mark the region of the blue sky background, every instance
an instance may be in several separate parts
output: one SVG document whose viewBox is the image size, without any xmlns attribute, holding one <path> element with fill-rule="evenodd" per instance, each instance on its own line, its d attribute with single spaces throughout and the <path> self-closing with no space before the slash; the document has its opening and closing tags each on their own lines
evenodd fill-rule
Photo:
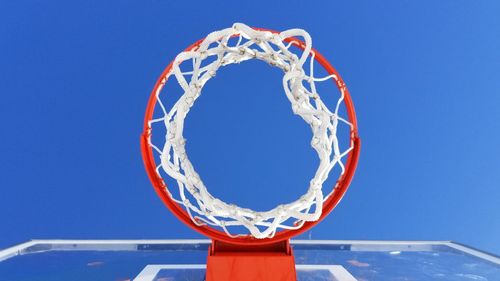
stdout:
<svg viewBox="0 0 500 281">
<path fill-rule="evenodd" d="M 500 119 L 500 4 L 496 1 L 385 1 L 323 1 L 313 5 L 304 1 L 290 1 L 280 4 L 270 1 L 203 1 L 184 4 L 180 1 L 2 1 L 0 5 L 0 118 L 1 122 L 0 171 L 0 248 L 34 238 L 201 238 L 174 218 L 157 197 L 144 171 L 139 144 L 144 110 L 150 91 L 163 68 L 184 48 L 211 31 L 227 27 L 236 22 L 279 30 L 298 27 L 306 29 L 312 36 L 314 46 L 326 56 L 343 76 L 352 94 L 357 109 L 362 148 L 359 166 L 351 187 L 341 203 L 330 216 L 302 238 L 335 239 L 454 240 L 500 254 L 500 133 L 498 126 Z M 265 208 L 303 193 L 316 163 L 309 145 L 310 133 L 292 114 L 282 91 L 279 73 L 264 64 L 250 63 L 239 65 L 218 76 L 206 86 L 207 93 L 188 119 L 189 153 L 212 192 L 226 200 L 258 208 Z M 222 113 L 221 102 L 234 104 L 235 108 Z"/>
</svg>

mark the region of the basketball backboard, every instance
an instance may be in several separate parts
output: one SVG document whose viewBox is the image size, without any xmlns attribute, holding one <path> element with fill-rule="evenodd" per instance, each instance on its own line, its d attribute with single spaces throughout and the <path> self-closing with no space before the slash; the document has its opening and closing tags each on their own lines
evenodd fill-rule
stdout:
<svg viewBox="0 0 500 281">
<path fill-rule="evenodd" d="M 199 281 L 204 280 L 207 251 L 210 241 L 206 240 L 34 240 L 0 251 L 0 280 L 130 280 L 145 281 L 160 280 L 165 281 L 188 280 Z M 454 242 L 438 241 L 334 241 L 294 240 L 292 244 L 296 262 L 298 280 L 336 280 L 340 281 L 385 280 L 500 280 L 500 258 Z"/>
</svg>

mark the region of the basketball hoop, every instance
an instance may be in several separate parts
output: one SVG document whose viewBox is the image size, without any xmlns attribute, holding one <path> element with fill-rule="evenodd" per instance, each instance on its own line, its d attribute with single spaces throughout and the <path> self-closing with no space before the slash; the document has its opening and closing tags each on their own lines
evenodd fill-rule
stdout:
<svg viewBox="0 0 500 281">
<path fill-rule="evenodd" d="M 141 144 L 143 159 L 149 176 L 157 193 L 169 209 L 187 225 L 217 241 L 242 245 L 263 245 L 286 240 L 307 230 L 323 219 L 340 201 L 351 182 L 358 160 L 360 144 L 354 107 L 346 85 L 338 73 L 321 54 L 312 48 L 311 36 L 302 29 L 292 29 L 282 32 L 251 28 L 243 24 L 236 23 L 233 27 L 210 33 L 206 38 L 195 43 L 179 54 L 164 70 L 153 89 L 147 107 Z M 320 163 L 306 193 L 295 201 L 261 212 L 229 204 L 212 196 L 189 160 L 183 135 L 184 121 L 190 109 L 201 94 L 204 86 L 221 67 L 251 59 L 261 60 L 283 71 L 283 87 L 294 113 L 302 118 L 311 128 L 313 134 L 311 145 L 318 155 Z M 316 83 L 331 80 L 340 93 L 336 104 L 330 109 L 322 101 L 317 91 Z M 176 79 L 182 90 L 183 94 L 171 108 L 167 108 L 165 101 L 168 97 L 161 91 L 172 76 Z M 342 169 L 339 178 L 331 191 L 323 194 L 323 184 L 334 167 Z M 155 132 L 154 126 L 162 126 L 166 133 L 162 143 L 156 143 L 151 139 Z M 350 134 L 347 139 L 342 140 L 337 137 L 337 129 L 340 125 L 349 127 Z M 314 77 L 314 64 L 316 60 L 329 74 L 323 77 Z M 166 185 L 163 178 L 167 175 L 176 181 L 177 187 L 172 189 Z M 249 233 L 233 233 L 232 228 L 244 229 Z M 347 116 L 340 116 L 340 106 L 345 106 Z M 348 149 L 341 150 L 341 142 L 347 143 Z M 302 50 L 301 54 L 294 53 L 291 48 Z M 174 197 L 174 190 L 180 197 Z"/>
</svg>

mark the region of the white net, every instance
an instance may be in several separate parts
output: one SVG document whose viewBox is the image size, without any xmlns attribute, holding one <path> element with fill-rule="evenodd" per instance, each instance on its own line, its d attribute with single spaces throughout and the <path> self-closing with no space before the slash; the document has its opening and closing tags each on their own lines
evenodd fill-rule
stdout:
<svg viewBox="0 0 500 281">
<path fill-rule="evenodd" d="M 321 215 L 323 203 L 331 194 L 323 195 L 322 186 L 333 167 L 339 166 L 342 175 L 346 156 L 353 148 L 353 142 L 347 139 L 346 149 L 342 150 L 337 137 L 337 130 L 339 123 L 344 123 L 352 129 L 352 124 L 339 115 L 339 109 L 344 99 L 344 88 L 340 87 L 340 95 L 333 109 L 328 109 L 319 96 L 315 83 L 333 79 L 339 81 L 335 75 L 318 78 L 314 77 L 314 52 L 311 48 L 311 38 L 308 33 L 300 29 L 292 29 L 279 33 L 252 29 L 246 25 L 237 23 L 233 27 L 211 33 L 194 49 L 180 53 L 175 59 L 169 72 L 162 78 L 156 93 L 157 104 L 161 110 L 161 116 L 149 121 L 150 128 L 155 124 L 164 124 L 166 131 L 164 142 L 156 144 L 149 137 L 149 144 L 158 154 L 159 164 L 155 170 L 161 178 L 161 169 L 177 182 L 178 191 L 175 199 L 171 190 L 166 190 L 172 200 L 184 206 L 195 225 L 209 225 L 223 229 L 231 237 L 248 234 L 232 233 L 232 227 L 245 227 L 254 238 L 269 238 L 274 236 L 279 229 L 299 229 L 305 222 L 318 220 Z M 313 134 L 311 144 L 319 157 L 319 165 L 306 193 L 294 202 L 277 206 L 271 210 L 260 212 L 226 203 L 210 194 L 187 156 L 183 132 L 186 116 L 196 100 L 201 94 L 204 86 L 222 66 L 241 62 L 251 59 L 263 60 L 272 66 L 280 68 L 283 72 L 283 85 L 285 93 L 290 102 L 294 114 L 298 115 L 309 124 Z M 168 109 L 161 93 L 167 79 L 174 76 L 184 92 L 173 106 Z M 300 45 L 296 37 L 303 38 L 303 52 L 298 55 L 291 51 L 291 46 Z M 303 69 L 308 66 L 308 73 Z"/>
</svg>

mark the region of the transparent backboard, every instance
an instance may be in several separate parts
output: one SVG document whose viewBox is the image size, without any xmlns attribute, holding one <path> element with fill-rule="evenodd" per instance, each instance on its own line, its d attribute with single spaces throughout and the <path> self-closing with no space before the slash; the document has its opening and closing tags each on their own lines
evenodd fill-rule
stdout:
<svg viewBox="0 0 500 281">
<path fill-rule="evenodd" d="M 153 280 L 170 281 L 184 280 L 203 281 L 205 276 L 205 265 L 209 244 L 209 240 L 34 240 L 0 251 L 0 280 L 42 280 L 46 281 L 63 280 L 126 280 L 149 281 Z M 335 280 L 340 281 L 391 280 L 500 280 L 500 258 L 456 243 L 443 241 L 323 241 L 297 240 L 292 242 L 296 264 L 298 280 Z"/>
</svg>

